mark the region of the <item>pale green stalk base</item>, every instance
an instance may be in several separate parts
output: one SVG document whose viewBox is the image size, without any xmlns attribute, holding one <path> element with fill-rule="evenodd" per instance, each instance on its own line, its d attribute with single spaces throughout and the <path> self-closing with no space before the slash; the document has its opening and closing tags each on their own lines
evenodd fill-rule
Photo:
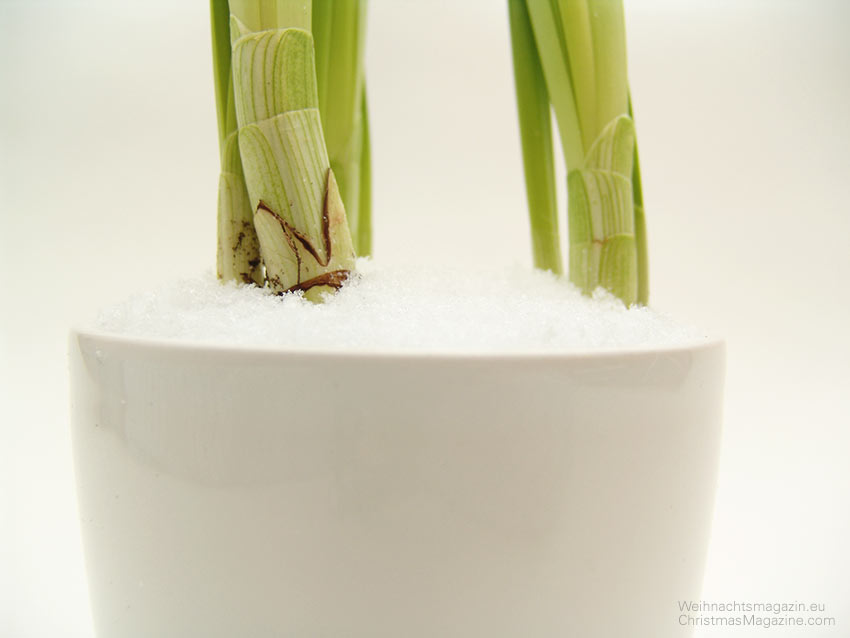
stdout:
<svg viewBox="0 0 850 638">
<path fill-rule="evenodd" d="M 318 291 L 338 289 L 354 266 L 355 256 L 350 233 L 327 155 L 319 112 L 312 35 L 307 31 L 296 28 L 270 29 L 254 32 L 238 19 L 240 14 L 234 13 L 231 30 L 234 39 L 232 57 L 240 151 L 246 184 L 269 287 L 276 292 L 303 290 L 316 298 Z"/>
<path fill-rule="evenodd" d="M 263 270 L 260 257 L 260 244 L 254 227 L 252 210 L 242 170 L 236 132 L 228 137 L 223 156 L 222 169 L 219 180 L 218 203 L 218 226 L 217 271 L 218 278 L 226 281 L 231 280 L 249 284 L 263 285 L 264 279 Z"/>
<path fill-rule="evenodd" d="M 259 249 L 259 243 L 252 221 L 253 216 L 246 188 L 240 160 L 236 129 L 236 120 L 231 69 L 230 15 L 227 0 L 211 0 L 213 54 L 221 165 L 218 194 L 217 245 L 217 275 L 219 279 L 262 285 L 264 278 Z"/>
<path fill-rule="evenodd" d="M 570 279 L 585 292 L 591 292 L 598 286 L 603 286 L 628 304 L 636 303 L 638 296 L 637 252 L 635 238 L 635 217 L 633 199 L 632 175 L 635 141 L 634 127 L 628 115 L 621 115 L 608 125 L 590 149 L 585 162 L 585 168 L 569 171 L 568 179 L 570 246 Z"/>
</svg>

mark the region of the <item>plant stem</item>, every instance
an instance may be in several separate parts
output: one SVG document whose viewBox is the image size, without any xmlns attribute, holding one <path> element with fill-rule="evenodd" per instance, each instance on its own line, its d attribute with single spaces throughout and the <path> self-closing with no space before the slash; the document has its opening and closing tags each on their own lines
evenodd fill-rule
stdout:
<svg viewBox="0 0 850 638">
<path fill-rule="evenodd" d="M 603 286 L 629 305 L 637 300 L 637 268 L 634 229 L 633 191 L 631 181 L 634 152 L 634 127 L 627 115 L 622 115 L 608 125 L 591 148 L 587 158 L 585 169 L 569 171 L 568 184 L 570 235 L 570 279 L 585 292 L 590 293 L 598 286 Z"/>
<path fill-rule="evenodd" d="M 233 280 L 245 283 L 263 284 L 263 275 L 259 251 L 259 243 L 252 221 L 252 212 L 245 184 L 239 153 L 231 68 L 230 15 L 227 0 L 211 0 L 213 59 L 221 168 L 218 191 L 217 252 L 217 276 L 224 280 Z"/>
<path fill-rule="evenodd" d="M 361 175 L 364 139 L 363 110 L 364 77 L 363 64 L 366 20 L 366 0 L 320 0 L 313 5 L 313 16 L 319 105 L 331 166 L 336 176 L 347 212 L 348 221 L 358 254 L 368 254 L 368 247 L 361 244 L 361 237 L 371 238 L 370 216 L 367 210 L 364 222 L 360 209 L 360 190 L 364 181 Z"/>
<path fill-rule="evenodd" d="M 230 0 L 230 13 L 238 18 L 246 31 L 253 32 L 283 28 L 296 28 L 311 31 L 312 10 L 311 6 L 312 0 Z"/>
<path fill-rule="evenodd" d="M 548 92 L 557 121 L 563 151 L 568 170 L 583 168 L 584 159 L 582 135 L 568 62 L 566 43 L 560 24 L 560 10 L 557 0 L 527 0 L 527 7 L 534 34 Z"/>
<path fill-rule="evenodd" d="M 631 117 L 626 68 L 625 33 L 622 0 L 525 0 L 548 92 L 557 120 L 568 171 L 568 205 L 570 253 L 570 279 L 585 292 L 590 293 L 599 285 L 607 288 L 627 304 L 647 302 L 648 294 L 645 226 L 634 127 Z M 518 102 L 533 102 L 534 89 L 517 81 Z M 533 141 L 533 133 L 520 121 L 525 150 Z M 526 168 L 528 190 L 538 192 L 542 189 L 535 185 Z M 514 57 L 528 45 L 517 44 L 515 36 Z"/>
<path fill-rule="evenodd" d="M 559 237 L 552 140 L 550 103 L 525 0 L 508 0 L 518 112 L 520 126 L 527 199 L 530 216 L 534 267 L 560 274 L 563 270 Z"/>
<path fill-rule="evenodd" d="M 643 201 L 641 177 L 637 142 L 635 142 L 634 159 L 632 178 L 635 221 L 635 231 L 638 271 L 638 303 L 647 305 L 649 294 L 649 275 L 647 235 Z M 628 101 L 628 110 L 629 116 L 634 121 L 632 102 L 629 94 Z"/>
<path fill-rule="evenodd" d="M 588 152 L 590 145 L 598 134 L 597 125 L 597 87 L 596 66 L 592 28 L 591 11 L 588 5 L 588 0 L 571 0 L 558 3 L 563 36 L 568 47 L 568 58 L 570 73 L 574 91 L 582 133 L 583 149 L 584 155 Z M 569 168 L 580 168 L 574 165 Z"/>
<path fill-rule="evenodd" d="M 594 140 L 605 126 L 621 115 L 628 113 L 628 92 L 626 42 L 623 1 L 619 0 L 588 0 L 593 41 L 593 53 L 595 62 L 596 90 L 597 126 L 595 130 L 589 131 Z"/>
<path fill-rule="evenodd" d="M 367 98 L 364 84 L 364 89 L 362 93 L 361 109 L 362 143 L 360 162 L 359 216 L 357 229 L 358 233 L 356 245 L 358 254 L 369 257 L 372 253 L 372 200 L 371 147 Z"/>
<path fill-rule="evenodd" d="M 313 40 L 310 32 L 311 4 L 305 0 L 279 0 L 273 4 L 259 0 L 231 0 L 232 24 L 232 59 L 240 154 L 268 284 L 276 292 L 303 290 L 308 298 L 320 300 L 323 292 L 338 289 L 354 266 L 354 250 L 336 180 L 328 159 L 319 112 Z"/>
<path fill-rule="evenodd" d="M 235 129 L 235 119 L 232 124 L 228 120 L 228 104 L 232 98 L 230 23 L 230 13 L 227 0 L 210 0 L 213 55 L 213 63 L 215 83 L 214 87 L 216 99 L 219 144 L 220 148 L 220 155 L 224 153 L 225 140 L 230 132 Z"/>
</svg>

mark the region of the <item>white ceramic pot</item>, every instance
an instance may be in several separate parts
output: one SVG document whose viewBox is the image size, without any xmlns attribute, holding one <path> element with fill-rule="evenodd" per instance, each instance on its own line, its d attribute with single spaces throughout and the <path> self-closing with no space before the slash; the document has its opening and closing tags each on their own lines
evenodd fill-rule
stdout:
<svg viewBox="0 0 850 638">
<path fill-rule="evenodd" d="M 679 624 L 678 600 L 699 597 L 712 514 L 721 420 L 724 350 L 722 342 L 653 351 L 562 356 L 455 356 L 298 353 L 157 343 L 75 332 L 71 340 L 73 434 L 80 512 L 96 631 L 99 637 L 471 638 L 664 637 L 689 635 Z"/>
</svg>

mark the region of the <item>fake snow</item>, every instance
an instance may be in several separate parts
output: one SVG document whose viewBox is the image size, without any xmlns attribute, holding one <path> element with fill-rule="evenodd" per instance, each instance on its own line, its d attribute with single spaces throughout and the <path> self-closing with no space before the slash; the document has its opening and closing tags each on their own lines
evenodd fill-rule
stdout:
<svg viewBox="0 0 850 638">
<path fill-rule="evenodd" d="M 135 338 L 309 350 L 388 351 L 450 353 L 550 353 L 677 346 L 708 340 L 700 333 L 646 307 L 626 308 L 619 300 L 599 289 L 592 298 L 582 295 L 566 278 L 519 267 L 497 271 L 472 271 L 443 267 L 411 268 L 389 267 L 361 258 L 356 275 L 335 295 L 329 296 L 324 304 L 310 303 L 299 292 L 276 297 L 260 287 L 218 282 L 212 272 L 198 278 L 179 281 L 155 292 L 136 296 L 99 314 L 94 327 L 100 331 Z"/>
</svg>

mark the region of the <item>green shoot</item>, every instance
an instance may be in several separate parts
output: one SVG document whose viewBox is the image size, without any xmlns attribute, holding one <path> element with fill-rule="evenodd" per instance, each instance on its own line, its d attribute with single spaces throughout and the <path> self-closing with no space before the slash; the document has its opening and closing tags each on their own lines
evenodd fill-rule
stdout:
<svg viewBox="0 0 850 638">
<path fill-rule="evenodd" d="M 635 148 L 633 172 L 632 178 L 635 221 L 635 232 L 638 269 L 638 302 L 647 305 L 649 295 L 648 252 L 641 180 L 639 157 L 637 144 L 635 141 Z M 629 117 L 634 120 L 632 108 L 631 96 L 629 94 L 628 105 Z"/>
<path fill-rule="evenodd" d="M 245 184 L 238 145 L 236 116 L 231 68 L 230 12 L 227 0 L 211 0 L 213 59 L 221 168 L 218 191 L 217 274 L 220 279 L 262 285 L 263 277 L 258 240 L 253 223 L 253 216 Z"/>
<path fill-rule="evenodd" d="M 362 143 L 360 162 L 360 180 L 358 220 L 356 246 L 359 255 L 368 256 L 372 254 L 372 196 L 371 173 L 371 146 L 367 99 L 365 89 L 362 94 L 361 121 L 362 131 L 361 135 Z"/>
<path fill-rule="evenodd" d="M 607 288 L 627 304 L 648 302 L 646 235 L 637 151 L 626 70 L 625 29 L 622 0 L 509 0 L 521 130 L 525 160 L 526 178 L 532 221 L 543 207 L 534 201 L 549 198 L 549 187 L 541 184 L 540 174 L 551 161 L 546 144 L 537 139 L 545 127 L 532 127 L 531 107 L 541 110 L 542 93 L 530 80 L 520 81 L 520 68 L 526 76 L 531 75 L 531 60 L 539 59 L 549 99 L 556 118 L 568 171 L 569 278 L 587 294 L 599 286 Z M 526 14 L 534 37 L 522 36 Z"/>
<path fill-rule="evenodd" d="M 368 182 L 371 177 L 371 169 L 363 167 L 364 153 L 368 161 L 368 133 L 365 108 L 364 51 L 366 16 L 366 0 L 317 0 L 313 6 L 313 32 L 315 40 L 317 79 L 320 111 L 331 165 L 339 185 L 357 254 L 368 255 L 371 251 L 371 187 Z M 363 188 L 368 191 L 365 196 L 360 196 Z"/>
<path fill-rule="evenodd" d="M 514 68 L 527 196 L 532 234 L 532 244 L 535 267 L 561 275 L 563 269 L 559 238 L 549 96 L 546 87 L 530 21 L 524 0 L 509 0 L 511 35 L 514 54 Z"/>
<path fill-rule="evenodd" d="M 354 249 L 337 182 L 329 161 L 320 117 L 313 38 L 311 32 L 312 7 L 310 0 L 230 0 L 231 61 L 240 159 L 268 285 L 275 292 L 304 291 L 308 298 L 320 300 L 323 292 L 339 289 L 354 265 Z"/>
</svg>

